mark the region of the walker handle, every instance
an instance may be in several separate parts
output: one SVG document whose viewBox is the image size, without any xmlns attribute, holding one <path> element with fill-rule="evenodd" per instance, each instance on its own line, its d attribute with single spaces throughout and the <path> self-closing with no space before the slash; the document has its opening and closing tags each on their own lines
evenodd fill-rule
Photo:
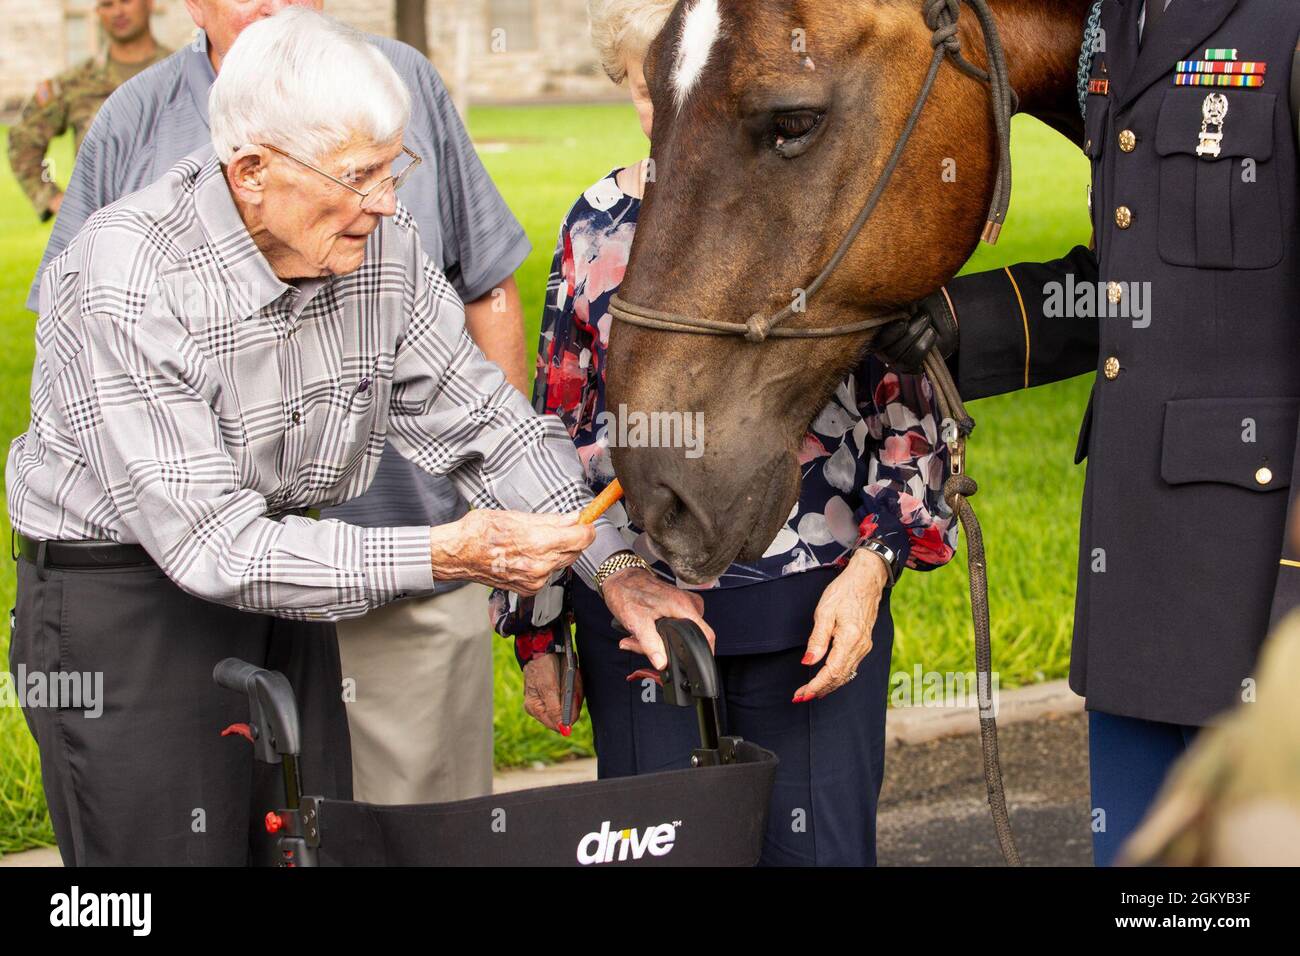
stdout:
<svg viewBox="0 0 1300 956">
<path fill-rule="evenodd" d="M 268 764 L 279 764 L 284 756 L 298 757 L 302 750 L 299 719 L 293 688 L 287 678 L 278 671 L 271 671 L 235 658 L 227 658 L 216 664 L 213 673 L 214 682 L 220 686 L 246 695 L 249 703 L 249 723 L 256 758 Z"/>
</svg>

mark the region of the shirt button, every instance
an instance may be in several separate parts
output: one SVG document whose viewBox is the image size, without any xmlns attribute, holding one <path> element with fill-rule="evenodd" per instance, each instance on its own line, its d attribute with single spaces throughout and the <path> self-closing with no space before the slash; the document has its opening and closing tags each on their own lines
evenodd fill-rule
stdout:
<svg viewBox="0 0 1300 956">
<path fill-rule="evenodd" d="M 1131 153 L 1135 150 L 1137 143 L 1137 136 L 1132 130 L 1126 129 L 1119 134 L 1119 146 L 1122 151 L 1126 153 Z"/>
<path fill-rule="evenodd" d="M 1132 210 L 1126 206 L 1119 206 L 1115 212 L 1115 221 L 1117 226 L 1122 230 L 1126 230 L 1130 228 L 1134 219 Z"/>
<path fill-rule="evenodd" d="M 1273 478 L 1273 472 L 1266 466 L 1258 469 L 1255 475 L 1255 479 L 1259 485 L 1264 486 L 1270 484 Z"/>
<path fill-rule="evenodd" d="M 357 391 L 363 393 L 368 391 L 371 385 L 371 379 L 367 377 L 358 382 Z"/>
<path fill-rule="evenodd" d="M 1110 356 L 1105 361 L 1103 368 L 1103 373 L 1106 379 L 1112 381 L 1117 379 L 1121 369 L 1118 357 Z"/>
<path fill-rule="evenodd" d="M 1113 305 L 1117 305 L 1122 301 L 1123 295 L 1123 287 L 1119 282 L 1112 281 L 1107 283 L 1107 297 L 1109 302 Z"/>
<path fill-rule="evenodd" d="M 291 419 L 294 425 L 301 423 L 301 414 L 298 410 L 294 410 L 291 415 Z"/>
</svg>

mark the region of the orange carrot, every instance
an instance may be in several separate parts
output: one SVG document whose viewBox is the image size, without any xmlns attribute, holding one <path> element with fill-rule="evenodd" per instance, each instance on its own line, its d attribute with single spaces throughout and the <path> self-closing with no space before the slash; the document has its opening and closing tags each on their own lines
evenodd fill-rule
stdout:
<svg viewBox="0 0 1300 956">
<path fill-rule="evenodd" d="M 598 519 L 615 503 L 623 497 L 623 489 L 618 479 L 614 479 L 592 502 L 582 509 L 579 519 L 579 523 L 585 525 L 592 524 Z"/>
</svg>

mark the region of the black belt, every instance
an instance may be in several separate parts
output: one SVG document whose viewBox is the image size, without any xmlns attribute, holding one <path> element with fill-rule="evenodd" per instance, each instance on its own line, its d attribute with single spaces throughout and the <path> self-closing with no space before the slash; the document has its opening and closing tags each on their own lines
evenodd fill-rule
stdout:
<svg viewBox="0 0 1300 956">
<path fill-rule="evenodd" d="M 24 557 L 40 568 L 68 569 L 107 568 L 127 568 L 157 565 L 144 547 L 138 544 L 120 543 L 107 540 L 34 540 L 14 531 L 13 558 Z M 298 508 L 277 512 L 266 517 L 278 521 L 289 515 L 305 516 L 319 519 L 319 511 L 314 508 Z"/>
<path fill-rule="evenodd" d="M 37 541 L 15 532 L 16 555 L 27 559 L 38 567 L 65 570 L 96 568 L 125 568 L 146 566 L 156 564 L 145 549 L 139 544 L 120 543 L 106 540 L 87 540 L 69 541 L 51 540 Z"/>
</svg>

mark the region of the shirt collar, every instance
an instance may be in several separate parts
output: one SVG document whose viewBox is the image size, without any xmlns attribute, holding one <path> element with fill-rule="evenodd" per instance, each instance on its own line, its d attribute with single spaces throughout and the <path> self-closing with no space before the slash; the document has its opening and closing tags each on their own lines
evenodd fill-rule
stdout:
<svg viewBox="0 0 1300 956">
<path fill-rule="evenodd" d="M 294 288 L 277 276 L 249 233 L 231 196 L 224 172 L 214 152 L 209 154 L 195 179 L 195 212 L 208 238 L 208 243 L 223 278 L 223 291 L 232 308 L 240 319 L 249 318 Z M 301 304 L 324 282 L 305 284 L 297 298 Z"/>
<path fill-rule="evenodd" d="M 194 101 L 195 107 L 205 126 L 210 127 L 208 107 L 210 90 L 216 76 L 208 56 L 208 48 L 205 31 L 197 30 L 194 38 L 185 48 L 183 67 L 185 82 Z"/>
</svg>

